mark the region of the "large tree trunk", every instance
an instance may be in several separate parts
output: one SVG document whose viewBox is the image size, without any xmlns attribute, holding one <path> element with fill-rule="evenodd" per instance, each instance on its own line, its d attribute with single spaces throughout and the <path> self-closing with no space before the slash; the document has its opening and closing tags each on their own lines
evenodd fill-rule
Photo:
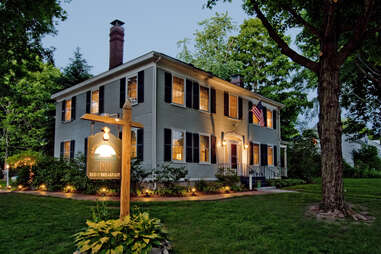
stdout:
<svg viewBox="0 0 381 254">
<path fill-rule="evenodd" d="M 326 58 L 322 57 L 320 65 L 318 92 L 318 96 L 320 107 L 318 129 L 320 138 L 321 150 L 322 189 L 322 199 L 320 209 L 326 212 L 338 210 L 345 212 L 344 205 L 343 189 L 342 172 L 342 151 L 341 140 L 342 136 L 341 113 L 339 101 L 340 86 L 339 75 L 339 68 L 335 67 L 334 59 L 328 57 Z"/>
</svg>

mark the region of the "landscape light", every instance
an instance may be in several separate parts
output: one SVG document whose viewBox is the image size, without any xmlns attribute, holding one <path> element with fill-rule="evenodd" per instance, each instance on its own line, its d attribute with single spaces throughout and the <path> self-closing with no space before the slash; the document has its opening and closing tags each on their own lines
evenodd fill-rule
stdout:
<svg viewBox="0 0 381 254">
<path fill-rule="evenodd" d="M 22 185 L 18 185 L 18 190 L 22 190 L 23 186 Z"/>
<path fill-rule="evenodd" d="M 107 192 L 108 191 L 106 187 L 102 187 L 100 190 L 101 195 L 104 196 Z"/>
<path fill-rule="evenodd" d="M 151 190 L 147 189 L 145 191 L 145 196 L 148 197 L 150 196 L 150 193 L 149 195 L 150 191 Z"/>
<path fill-rule="evenodd" d="M 8 185 L 7 188 L 9 190 L 11 190 L 11 185 Z"/>
<path fill-rule="evenodd" d="M 196 188 L 193 187 L 191 190 L 192 192 L 192 196 L 195 196 L 196 194 Z"/>
<path fill-rule="evenodd" d="M 230 192 L 230 188 L 231 187 L 227 186 L 226 185 L 225 190 L 227 193 Z"/>
<path fill-rule="evenodd" d="M 45 184 L 41 184 L 39 187 L 39 190 L 44 191 L 48 190 L 47 189 L 47 188 Z"/>
</svg>

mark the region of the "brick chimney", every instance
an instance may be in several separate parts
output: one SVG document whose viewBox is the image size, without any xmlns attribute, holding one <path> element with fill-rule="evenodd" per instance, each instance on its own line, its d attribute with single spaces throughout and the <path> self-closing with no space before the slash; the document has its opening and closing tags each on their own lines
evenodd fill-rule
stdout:
<svg viewBox="0 0 381 254">
<path fill-rule="evenodd" d="M 112 22 L 111 23 L 112 26 L 110 30 L 110 46 L 109 65 L 109 69 L 111 69 L 120 65 L 123 63 L 123 53 L 124 35 L 124 31 L 123 24 L 125 23 L 117 19 Z"/>
<path fill-rule="evenodd" d="M 230 82 L 238 86 L 243 87 L 244 87 L 244 84 L 242 78 L 240 74 L 236 74 L 231 76 L 231 80 Z"/>
</svg>

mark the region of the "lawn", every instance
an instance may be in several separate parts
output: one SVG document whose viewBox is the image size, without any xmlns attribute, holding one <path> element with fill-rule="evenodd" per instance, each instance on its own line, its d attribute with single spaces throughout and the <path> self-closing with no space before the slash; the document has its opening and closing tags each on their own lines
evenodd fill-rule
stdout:
<svg viewBox="0 0 381 254">
<path fill-rule="evenodd" d="M 305 190 L 301 193 L 290 193 L 245 197 L 219 201 L 156 203 L 133 203 L 154 216 L 160 218 L 168 228 L 176 253 L 311 253 L 381 253 L 381 245 L 380 241 L 381 231 L 381 179 L 362 179 L 356 180 L 346 179 L 345 184 L 347 189 L 346 196 L 347 201 L 368 207 L 371 214 L 378 218 L 370 225 L 351 223 L 333 223 L 319 222 L 314 219 L 305 217 L 304 213 L 308 205 L 318 202 L 320 197 L 318 185 L 307 185 L 295 187 Z M 72 243 L 71 235 L 83 228 L 85 220 L 91 217 L 90 207 L 94 206 L 94 202 L 84 201 L 66 200 L 47 197 L 40 197 L 18 194 L 0 194 L 0 253 L 71 253 L 75 249 Z M 110 209 L 118 216 L 118 203 L 109 202 Z"/>
</svg>

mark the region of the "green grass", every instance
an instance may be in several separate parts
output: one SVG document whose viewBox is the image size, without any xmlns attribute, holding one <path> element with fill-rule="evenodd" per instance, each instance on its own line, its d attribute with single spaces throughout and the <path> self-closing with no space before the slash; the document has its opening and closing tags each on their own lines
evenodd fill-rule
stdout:
<svg viewBox="0 0 381 254">
<path fill-rule="evenodd" d="M 168 228 L 176 253 L 298 253 L 312 254 L 317 253 L 351 253 L 355 254 L 364 253 L 381 253 L 381 199 L 379 195 L 381 188 L 381 179 L 346 179 L 345 184 L 349 191 L 346 194 L 346 199 L 353 203 L 369 207 L 369 212 L 378 219 L 370 225 L 358 224 L 351 222 L 337 224 L 321 222 L 305 216 L 306 207 L 313 203 L 319 202 L 320 197 L 318 185 L 297 186 L 296 188 L 306 190 L 302 193 L 291 193 L 246 197 L 217 201 L 187 202 L 157 203 L 134 203 L 142 209 L 149 212 L 152 216 L 160 218 Z M 38 197 L 20 194 L 0 194 L 0 253 L 71 253 L 75 250 L 72 240 L 71 235 L 81 230 L 85 225 L 85 220 L 91 218 L 91 208 L 94 202 L 84 201 L 66 200 L 47 197 Z M 117 207 L 118 203 L 110 201 L 109 206 Z M 117 217 L 119 209 L 110 209 Z"/>
</svg>

